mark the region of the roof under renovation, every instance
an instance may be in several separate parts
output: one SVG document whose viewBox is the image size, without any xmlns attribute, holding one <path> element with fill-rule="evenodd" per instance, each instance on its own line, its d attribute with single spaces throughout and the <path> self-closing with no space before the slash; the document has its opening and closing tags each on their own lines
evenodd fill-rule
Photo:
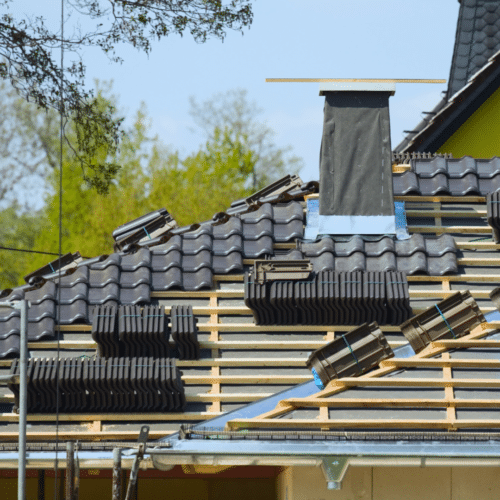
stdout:
<svg viewBox="0 0 500 500">
<path fill-rule="evenodd" d="M 485 198 L 486 184 L 477 191 L 452 186 L 457 177 L 474 183 L 494 182 L 498 160 L 423 158 L 393 167 L 395 200 L 404 202 L 409 238 L 322 235 L 315 241 L 304 241 L 304 229 L 308 222 L 307 201 L 317 198 L 318 185 L 288 176 L 280 186 L 232 204 L 224 214 L 194 226 L 170 229 L 162 236 L 141 239 L 107 256 L 70 262 L 61 273 L 31 273 L 31 284 L 3 293 L 4 300 L 27 298 L 31 303 L 29 315 L 29 347 L 33 379 L 45 397 L 29 402 L 28 440 L 49 441 L 54 439 L 56 414 L 51 408 L 51 382 L 57 374 L 50 362 L 56 358 L 58 341 L 63 362 L 61 389 L 63 394 L 59 416 L 59 439 L 135 440 L 141 425 L 150 425 L 150 439 L 174 437 L 172 451 L 220 445 L 196 435 L 196 430 L 215 427 L 236 433 L 248 428 L 245 444 L 250 451 L 252 438 L 263 441 L 262 432 L 276 431 L 271 439 L 279 439 L 282 430 L 307 433 L 302 438 L 334 440 L 336 431 L 365 432 L 365 438 L 376 432 L 417 432 L 414 436 L 457 429 L 455 435 L 499 430 L 500 422 L 496 408 L 500 368 L 498 340 L 493 336 L 498 323 L 485 321 L 459 339 L 437 340 L 415 355 L 399 324 L 380 324 L 380 328 L 395 356 L 380 363 L 380 367 L 361 375 L 334 380 L 319 390 L 306 363 L 311 353 L 356 328 L 356 313 L 351 313 L 351 324 L 286 324 L 285 312 L 280 324 L 258 324 L 245 301 L 244 276 L 252 271 L 256 260 L 310 262 L 313 274 L 328 272 L 403 272 L 407 280 L 410 306 L 416 315 L 456 292 L 469 290 L 484 315 L 496 310 L 488 295 L 500 283 L 498 249 L 488 224 Z M 1 312 L 0 329 L 0 363 L 2 373 L 8 373 L 19 352 L 19 318 L 15 312 Z M 1 391 L 3 412 L 0 416 L 2 442 L 16 439 L 15 393 L 5 386 Z M 145 328 L 149 317 L 162 316 L 169 332 L 166 358 L 157 359 L 154 331 Z M 146 388 L 166 380 L 174 400 L 157 400 Z M 95 401 L 81 401 L 70 395 L 75 387 L 100 394 Z M 402 179 L 411 175 L 420 189 L 401 194 Z M 440 177 L 447 188 L 431 192 L 425 181 Z M 193 426 L 193 439 L 178 439 L 180 425 Z M 152 332 L 150 341 L 137 342 L 142 328 Z M 101 395 L 113 383 L 116 397 Z M 137 395 L 127 400 L 119 399 L 129 391 Z M 127 365 L 123 372 L 106 369 Z M 231 445 L 225 437 L 221 450 Z"/>
</svg>

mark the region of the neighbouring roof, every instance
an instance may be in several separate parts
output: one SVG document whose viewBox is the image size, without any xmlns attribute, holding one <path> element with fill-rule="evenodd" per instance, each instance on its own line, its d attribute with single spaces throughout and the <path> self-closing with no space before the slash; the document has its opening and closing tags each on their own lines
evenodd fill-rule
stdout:
<svg viewBox="0 0 500 500">
<path fill-rule="evenodd" d="M 499 77 L 500 69 L 499 55 L 500 51 L 500 2 L 496 0 L 461 0 L 447 91 L 431 111 L 424 112 L 425 116 L 394 149 L 397 152 L 435 152 L 443 145 L 500 85 Z"/>
<path fill-rule="evenodd" d="M 496 0 L 461 0 L 460 8 L 449 80 L 447 96 L 449 98 L 455 94 L 465 86 L 471 77 L 484 67 L 490 57 L 500 50 L 500 3 Z"/>
<path fill-rule="evenodd" d="M 425 116 L 393 150 L 398 153 L 411 152 L 436 152 L 465 122 L 500 86 L 500 50 L 490 57 L 486 65 L 469 79 L 466 85 L 450 97 L 443 97 L 439 103 L 429 112 L 425 112 Z"/>
</svg>

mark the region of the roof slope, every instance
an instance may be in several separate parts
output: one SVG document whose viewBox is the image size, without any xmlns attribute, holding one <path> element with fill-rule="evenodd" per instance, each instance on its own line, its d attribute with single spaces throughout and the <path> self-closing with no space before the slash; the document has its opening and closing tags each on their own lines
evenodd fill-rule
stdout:
<svg viewBox="0 0 500 500">
<path fill-rule="evenodd" d="M 256 325 L 250 310 L 244 305 L 243 274 L 255 260 L 246 252 L 245 243 L 258 247 L 254 255 L 275 258 L 293 258 L 294 252 L 309 253 L 311 260 L 325 258 L 379 265 L 383 260 L 398 253 L 387 239 L 360 242 L 356 237 L 342 242 L 323 240 L 313 245 L 302 242 L 304 219 L 300 220 L 298 207 L 305 209 L 305 196 L 314 196 L 314 185 L 290 195 L 267 193 L 258 205 L 241 200 L 233 204 L 231 217 L 222 216 L 194 227 L 182 228 L 166 240 L 158 239 L 140 243 L 124 252 L 82 263 L 62 278 L 62 298 L 72 304 L 82 299 L 91 314 L 92 294 L 104 294 L 109 286 L 118 292 L 109 295 L 109 300 L 122 302 L 125 293 L 132 296 L 131 302 L 163 306 L 168 316 L 173 305 L 191 305 L 198 322 L 198 337 L 201 355 L 199 360 L 178 360 L 187 401 L 186 412 L 154 413 L 107 413 L 59 414 L 59 439 L 136 439 L 141 424 L 150 424 L 152 439 L 164 437 L 179 430 L 179 424 L 203 422 L 313 379 L 305 363 L 310 353 L 353 327 L 342 325 Z M 436 272 L 427 265 L 430 275 L 419 272 L 408 276 L 411 305 L 415 313 L 455 291 L 470 289 L 484 313 L 493 310 L 488 291 L 500 284 L 498 246 L 491 241 L 491 229 L 486 225 L 484 196 L 430 197 L 409 195 L 396 197 L 405 202 L 411 240 L 405 242 L 411 254 L 421 253 L 425 263 L 429 250 L 435 253 L 436 262 L 446 262 L 453 255 L 456 262 L 452 274 Z M 30 357 L 57 357 L 58 342 L 63 357 L 95 356 L 96 343 L 91 338 L 90 315 L 88 321 L 78 320 L 52 327 L 50 336 L 29 342 Z M 211 272 L 211 283 L 196 289 L 179 284 L 157 289 L 151 276 L 157 273 L 166 284 L 171 269 L 188 273 Z M 41 289 L 23 293 L 32 295 L 36 317 L 43 316 L 53 321 L 54 298 L 57 275 L 52 275 Z M 4 413 L 0 414 L 0 439 L 15 439 L 18 415 L 12 412 L 13 395 L 6 387 L 0 389 L 0 402 L 4 405 Z M 30 424 L 28 440 L 54 440 L 55 414 L 35 414 L 27 416 Z M 382 329 L 393 349 L 408 344 L 398 326 L 384 325 Z M 224 265 L 216 271 L 213 266 L 218 252 L 224 257 L 236 254 L 242 259 L 237 268 L 231 269 Z M 148 287 L 148 301 L 135 300 L 139 295 L 138 289 L 145 283 Z M 7 373 L 12 359 L 0 359 L 0 372 Z M 429 249 L 423 238 L 424 234 L 438 245 Z M 18 338 L 18 332 L 6 337 L 2 342 Z M 490 241 L 473 241 L 486 236 Z M 198 257 L 201 263 L 200 270 L 196 270 Z M 488 325 L 487 333 L 495 325 Z M 4 317 L 6 323 L 14 321 Z"/>
<path fill-rule="evenodd" d="M 448 85 L 447 98 L 449 99 L 466 85 L 469 79 L 485 65 L 490 57 L 500 50 L 500 2 L 496 0 L 461 0 L 453 55 Z"/>
</svg>

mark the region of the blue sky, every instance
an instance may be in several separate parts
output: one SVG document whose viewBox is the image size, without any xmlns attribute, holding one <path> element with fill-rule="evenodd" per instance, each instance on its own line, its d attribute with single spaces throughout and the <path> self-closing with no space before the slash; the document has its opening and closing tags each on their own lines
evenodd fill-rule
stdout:
<svg viewBox="0 0 500 500">
<path fill-rule="evenodd" d="M 292 146 L 294 154 L 303 158 L 305 166 L 301 173 L 303 180 L 317 179 L 319 151 L 322 129 L 323 98 L 318 97 L 318 83 L 264 83 L 268 77 L 378 78 L 448 78 L 454 42 L 459 3 L 453 0 L 254 0 L 254 23 L 244 34 L 230 32 L 224 42 L 212 39 L 205 44 L 197 44 L 188 36 L 172 36 L 154 44 L 150 57 L 130 47 L 121 46 L 117 52 L 125 61 L 121 64 L 112 63 L 97 49 L 87 48 L 84 53 L 89 86 L 95 78 L 114 81 L 114 92 L 118 95 L 121 107 L 127 111 L 129 121 L 142 102 L 146 104 L 154 132 L 167 144 L 185 154 L 194 150 L 204 139 L 192 131 L 193 122 L 189 114 L 189 96 L 194 96 L 199 103 L 216 93 L 238 88 L 248 89 L 248 98 L 264 110 L 260 118 L 276 131 L 275 142 L 280 147 Z M 393 147 L 403 138 L 403 130 L 410 129 L 420 121 L 422 112 L 433 108 L 446 84 L 398 84 L 395 96 L 390 99 L 391 130 Z M 60 20 L 59 1 L 14 0 L 13 14 L 33 13 L 41 9 L 52 27 Z M 69 30 L 78 20 L 72 16 L 64 29 Z"/>
</svg>

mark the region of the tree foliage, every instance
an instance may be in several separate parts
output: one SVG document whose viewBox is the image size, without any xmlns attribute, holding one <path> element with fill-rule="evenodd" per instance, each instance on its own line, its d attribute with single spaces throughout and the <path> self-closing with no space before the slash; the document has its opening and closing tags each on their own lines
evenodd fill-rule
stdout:
<svg viewBox="0 0 500 500">
<path fill-rule="evenodd" d="M 249 182 L 259 160 L 259 151 L 252 147 L 246 134 L 233 129 L 230 119 L 210 131 L 208 139 L 195 151 L 184 157 L 166 147 L 156 136 L 152 136 L 146 110 L 142 108 L 137 111 L 132 125 L 124 135 L 120 149 L 110 160 L 123 166 L 110 183 L 108 195 L 100 195 L 82 179 L 78 159 L 71 149 L 65 148 L 63 160 L 62 235 L 62 253 L 79 251 L 85 257 L 111 253 L 113 249 L 112 232 L 117 226 L 164 206 L 181 225 L 210 220 L 214 214 L 227 209 L 232 201 L 248 196 L 253 190 Z M 38 212 L 22 212 L 17 205 L 0 212 L 0 245 L 49 252 L 59 252 L 59 166 L 57 160 L 52 167 L 47 167 L 47 193 L 44 207 Z M 56 258 L 47 255 L 27 254 L 0 250 L 0 288 L 19 284 L 26 274 Z M 59 141 L 46 139 L 42 132 L 52 128 L 52 116 L 41 112 L 32 106 L 32 116 L 25 119 L 27 137 L 33 138 L 34 144 L 44 144 L 43 157 L 50 159 L 59 157 Z M 113 97 L 110 86 L 97 84 L 98 105 L 109 105 L 117 110 L 117 100 Z M 95 161 L 99 161 L 108 154 L 106 150 L 96 148 Z M 68 134 L 77 135 L 78 123 L 68 123 Z M 267 172 L 266 179 L 275 180 L 278 171 Z"/>
<path fill-rule="evenodd" d="M 201 129 L 209 140 L 214 140 L 215 131 L 225 130 L 227 134 L 227 140 L 244 143 L 246 148 L 253 152 L 253 167 L 248 173 L 248 187 L 255 191 L 260 189 L 272 181 L 288 173 L 297 173 L 303 166 L 300 158 L 290 154 L 292 148 L 278 148 L 273 141 L 274 131 L 259 119 L 262 109 L 253 101 L 248 101 L 246 89 L 236 89 L 223 93 L 218 93 L 200 104 L 194 97 L 190 97 L 190 113 L 199 129 Z"/>
<path fill-rule="evenodd" d="M 116 155 L 122 133 L 120 119 L 112 119 L 115 114 L 112 105 L 99 102 L 93 92 L 84 88 L 85 67 L 80 56 L 82 48 L 89 46 L 98 46 L 115 62 L 121 61 L 116 50 L 120 43 L 129 44 L 147 53 L 151 50 L 153 40 L 159 40 L 171 34 L 183 34 L 188 31 L 198 43 L 202 43 L 212 36 L 223 40 L 228 29 L 241 31 L 252 23 L 251 2 L 244 0 L 232 0 L 224 2 L 220 0 L 66 0 L 64 4 L 69 14 L 75 14 L 84 19 L 89 27 L 87 31 L 72 29 L 54 31 L 48 28 L 46 19 L 42 16 L 16 17 L 9 9 L 12 0 L 0 0 L 0 6 L 4 12 L 0 17 L 0 78 L 8 80 L 23 97 L 44 109 L 57 109 L 65 120 L 77 124 L 78 133 L 71 138 L 65 133 L 65 140 L 78 160 L 85 181 L 100 193 L 106 193 L 111 180 L 117 173 L 119 165 L 109 159 Z M 58 58 L 61 49 L 74 55 L 71 65 L 63 66 Z M 97 150 L 105 150 L 106 154 L 96 155 Z"/>
</svg>

